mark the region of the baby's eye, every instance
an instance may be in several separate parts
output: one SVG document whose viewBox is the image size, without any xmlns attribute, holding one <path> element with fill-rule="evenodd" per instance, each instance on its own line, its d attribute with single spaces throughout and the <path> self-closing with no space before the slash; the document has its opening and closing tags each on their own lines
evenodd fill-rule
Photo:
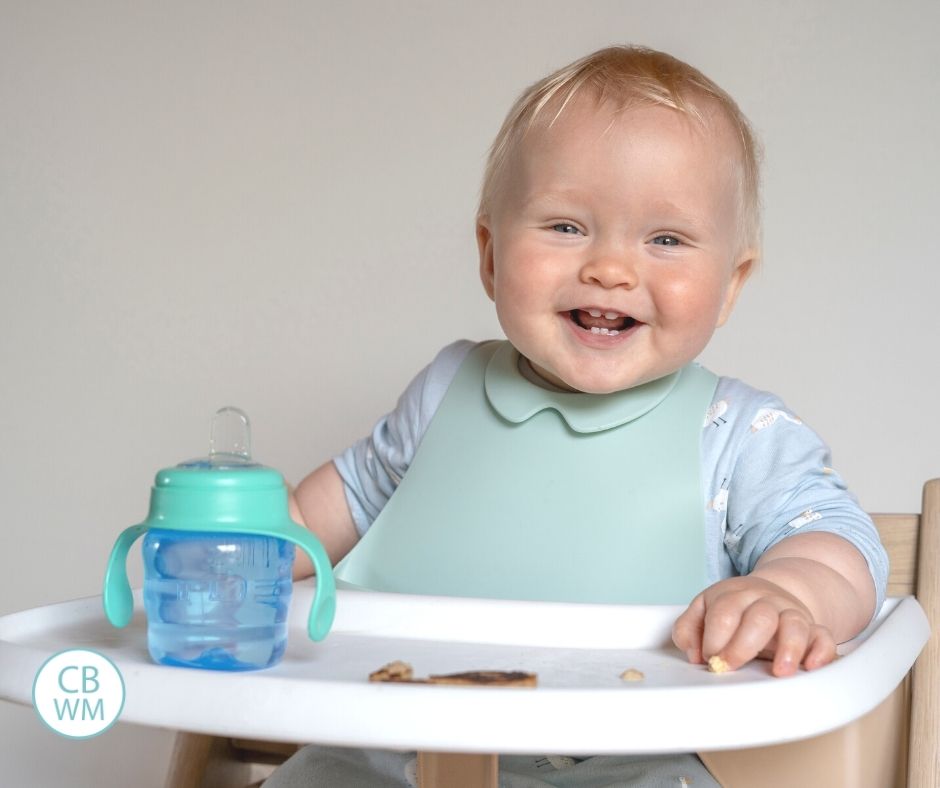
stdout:
<svg viewBox="0 0 940 788">
<path fill-rule="evenodd" d="M 674 235 L 663 234 L 652 239 L 652 243 L 654 244 L 673 247 L 681 245 L 682 241 Z"/>
<path fill-rule="evenodd" d="M 559 223 L 552 225 L 551 229 L 557 232 L 565 234 L 577 234 L 581 232 L 577 227 L 569 223 Z"/>
</svg>

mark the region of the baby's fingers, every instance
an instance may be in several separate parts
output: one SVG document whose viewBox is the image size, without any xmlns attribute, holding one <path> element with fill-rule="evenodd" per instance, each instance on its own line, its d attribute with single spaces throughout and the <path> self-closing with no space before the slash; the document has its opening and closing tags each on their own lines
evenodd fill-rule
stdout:
<svg viewBox="0 0 940 788">
<path fill-rule="evenodd" d="M 775 652 L 773 658 L 772 671 L 775 676 L 786 676 L 793 675 L 802 663 L 807 670 L 812 670 L 832 662 L 836 655 L 836 643 L 829 630 L 821 626 L 813 625 L 796 615 L 786 615 L 794 611 L 786 611 L 781 616 L 781 624 L 778 632 Z"/>
<path fill-rule="evenodd" d="M 817 625 L 813 629 L 811 641 L 808 651 L 803 660 L 803 664 L 806 670 L 813 670 L 832 662 L 837 657 L 836 643 L 832 633 L 826 628 Z"/>
<path fill-rule="evenodd" d="M 790 609 L 780 613 L 771 673 L 779 677 L 793 675 L 809 651 L 816 636 L 816 630 L 821 628 L 812 625 L 800 611 Z"/>
<path fill-rule="evenodd" d="M 802 663 L 808 671 L 832 662 L 836 654 L 836 644 L 828 629 L 811 623 L 802 611 L 795 609 L 788 609 L 778 612 L 771 606 L 760 600 L 748 608 L 741 617 L 740 625 L 723 649 L 716 651 L 728 664 L 733 671 L 765 652 L 773 653 L 772 673 L 779 678 L 795 674 Z"/>
<path fill-rule="evenodd" d="M 748 606 L 742 611 L 732 604 L 715 604 L 706 614 L 702 649 L 706 658 L 716 655 L 721 656 L 733 671 L 759 655 L 768 645 L 777 631 L 780 615 L 773 605 L 763 600 L 758 600 Z"/>
<path fill-rule="evenodd" d="M 678 648 L 686 653 L 688 660 L 695 665 L 703 662 L 702 651 L 702 639 L 704 628 L 705 606 L 704 597 L 700 594 L 691 602 L 689 606 L 677 619 L 673 626 L 672 635 L 673 641 Z"/>
</svg>

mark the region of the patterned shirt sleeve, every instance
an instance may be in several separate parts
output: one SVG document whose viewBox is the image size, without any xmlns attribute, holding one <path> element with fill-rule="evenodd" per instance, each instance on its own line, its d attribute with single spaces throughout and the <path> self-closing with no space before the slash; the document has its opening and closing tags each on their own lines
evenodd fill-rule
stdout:
<svg viewBox="0 0 940 788">
<path fill-rule="evenodd" d="M 865 513 L 838 473 L 833 469 L 829 447 L 776 397 L 733 381 L 736 386 L 726 387 L 727 417 L 734 420 L 728 455 L 734 460 L 725 477 L 726 512 L 724 546 L 739 575 L 750 572 L 765 551 L 790 535 L 809 532 L 833 533 L 846 539 L 858 549 L 868 564 L 876 589 L 878 610 L 885 597 L 888 565 L 887 556 L 871 518 Z"/>
</svg>

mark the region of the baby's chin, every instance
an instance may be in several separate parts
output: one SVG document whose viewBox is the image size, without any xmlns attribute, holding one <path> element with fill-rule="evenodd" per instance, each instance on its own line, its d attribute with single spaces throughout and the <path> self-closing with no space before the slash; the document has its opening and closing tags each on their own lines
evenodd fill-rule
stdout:
<svg viewBox="0 0 940 788">
<path fill-rule="evenodd" d="M 576 373 L 571 375 L 555 373 L 546 374 L 543 370 L 535 368 L 539 375 L 557 387 L 577 393 L 583 393 L 597 395 L 611 394 L 638 387 L 672 373 L 667 372 L 662 375 L 655 375 L 650 377 L 626 378 L 622 375 L 618 376 L 596 375 L 591 377 Z"/>
<path fill-rule="evenodd" d="M 560 373 L 540 366 L 530 360 L 530 365 L 537 375 L 548 383 L 556 387 L 574 393 L 599 394 L 608 394 L 624 390 L 639 384 L 634 384 L 627 382 L 588 378 L 582 375 Z"/>
</svg>

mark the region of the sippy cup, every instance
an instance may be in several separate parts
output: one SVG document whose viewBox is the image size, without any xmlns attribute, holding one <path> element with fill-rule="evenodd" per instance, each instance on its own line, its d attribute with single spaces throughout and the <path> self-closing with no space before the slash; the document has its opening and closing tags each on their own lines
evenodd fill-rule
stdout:
<svg viewBox="0 0 940 788">
<path fill-rule="evenodd" d="M 144 574 L 144 605 L 148 621 L 148 648 L 154 661 L 168 665 L 235 671 L 265 668 L 280 662 L 286 647 L 288 610 L 292 589 L 291 573 L 296 544 L 307 552 L 316 570 L 317 591 L 308 618 L 308 634 L 312 640 L 323 640 L 332 625 L 335 609 L 335 583 L 327 554 L 313 534 L 289 518 L 286 486 L 280 473 L 251 461 L 248 417 L 241 411 L 230 407 L 219 410 L 212 421 L 209 456 L 158 471 L 156 476 L 147 520 L 122 532 L 112 549 L 105 576 L 103 599 L 106 616 L 114 626 L 124 627 L 132 617 L 133 600 L 126 572 L 127 550 L 140 535 L 146 534 L 143 544 Z"/>
</svg>

